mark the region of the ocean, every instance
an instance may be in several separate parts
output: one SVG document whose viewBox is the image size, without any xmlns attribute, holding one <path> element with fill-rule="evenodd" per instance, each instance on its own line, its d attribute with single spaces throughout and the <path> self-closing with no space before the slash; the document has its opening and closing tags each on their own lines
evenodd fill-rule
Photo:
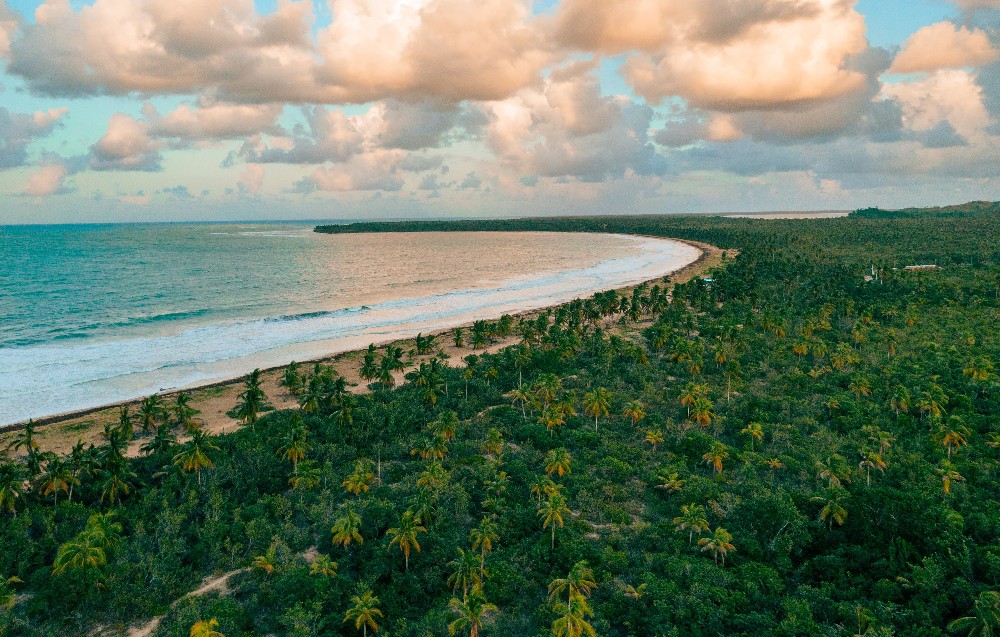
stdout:
<svg viewBox="0 0 1000 637">
<path fill-rule="evenodd" d="M 679 242 L 615 235 L 544 233 L 448 233 L 325 235 L 312 232 L 313 224 L 153 224 L 51 226 L 0 226 L 0 425 L 8 424 L 239 376 L 253 369 L 313 358 L 508 313 L 541 307 L 667 274 L 698 258 L 698 250 Z"/>
</svg>

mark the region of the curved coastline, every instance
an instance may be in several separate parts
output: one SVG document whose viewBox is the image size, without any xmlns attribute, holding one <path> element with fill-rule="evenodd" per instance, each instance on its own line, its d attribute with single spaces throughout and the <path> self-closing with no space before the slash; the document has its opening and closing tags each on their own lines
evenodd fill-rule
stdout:
<svg viewBox="0 0 1000 637">
<path fill-rule="evenodd" d="M 365 331 L 354 336 L 298 343 L 299 351 L 290 353 L 311 352 L 301 356 L 282 356 L 283 361 L 295 360 L 306 363 L 339 361 L 356 357 L 367 344 L 373 342 L 381 346 L 391 343 L 407 343 L 418 333 L 441 335 L 449 333 L 456 328 L 469 326 L 474 320 L 494 320 L 505 313 L 520 317 L 529 316 L 600 291 L 629 289 L 639 284 L 657 281 L 668 275 L 674 280 L 687 279 L 711 266 L 712 256 L 717 262 L 720 251 L 713 246 L 687 240 L 636 235 L 617 235 L 635 240 L 647 246 L 653 242 L 685 245 L 692 250 L 683 262 L 653 262 L 633 272 L 630 278 L 611 282 L 592 281 L 589 285 L 562 291 L 562 295 L 544 296 L 540 299 L 512 297 L 508 302 L 475 309 L 472 314 L 459 312 L 448 316 L 427 316 L 422 320 L 386 324 L 384 332 Z M 140 396 L 41 417 L 33 421 L 39 426 L 73 422 L 139 402 Z M 159 392 L 166 398 L 185 390 L 197 395 L 235 387 L 241 382 L 252 367 L 206 381 L 194 382 Z M 522 277 L 525 281 L 507 281 L 496 290 L 517 291 L 519 283 L 529 288 L 547 275 L 557 277 L 565 273 L 540 273 L 532 277 Z M 271 375 L 284 371 L 288 363 L 255 365 Z M 0 425 L 0 432 L 7 433 L 23 428 L 25 421 Z M 476 293 L 482 290 L 459 290 L 454 294 Z M 431 298 L 424 300 L 434 305 L 439 299 Z M 505 342 L 494 346 L 494 350 L 510 344 Z M 261 321 L 275 321 L 272 317 Z M 246 357 L 235 360 L 247 361 Z M 478 353 L 470 349 L 467 353 Z"/>
</svg>

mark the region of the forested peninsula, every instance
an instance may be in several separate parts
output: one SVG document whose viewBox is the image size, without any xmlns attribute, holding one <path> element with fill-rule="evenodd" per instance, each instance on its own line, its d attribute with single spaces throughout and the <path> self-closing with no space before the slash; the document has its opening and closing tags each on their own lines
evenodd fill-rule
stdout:
<svg viewBox="0 0 1000 637">
<path fill-rule="evenodd" d="M 648 216 L 353 224 L 316 228 L 320 232 L 507 230 L 611 232 L 700 241 L 729 251 L 721 265 L 683 284 L 662 280 L 569 303 L 529 318 L 482 321 L 445 337 L 466 351 L 461 365 L 436 355 L 435 338 L 421 337 L 412 352 L 373 345 L 359 363 L 365 394 L 325 365 L 291 365 L 283 384 L 301 408 L 273 410 L 252 373 L 231 412 L 244 426 L 220 437 L 202 431 L 183 394 L 169 401 L 153 397 L 107 424 L 103 442 L 55 455 L 38 444 L 34 425 L 19 431 L 0 465 L 0 629 L 4 635 L 303 636 L 326 635 L 560 637 L 995 635 L 1000 631 L 1000 358 L 1000 203 L 976 203 L 931 210 L 861 210 L 838 220 L 758 220 L 700 216 Z M 518 342 L 494 354 L 483 348 L 514 334 Z M 140 457 L 123 453 L 136 438 L 143 442 Z"/>
</svg>

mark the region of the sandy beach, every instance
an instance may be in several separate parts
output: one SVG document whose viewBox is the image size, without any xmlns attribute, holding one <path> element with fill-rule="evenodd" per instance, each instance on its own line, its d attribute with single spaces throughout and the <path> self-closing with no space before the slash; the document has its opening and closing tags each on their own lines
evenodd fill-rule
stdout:
<svg viewBox="0 0 1000 637">
<path fill-rule="evenodd" d="M 103 442 L 101 433 L 106 424 L 117 422 L 121 405 L 138 406 L 139 400 L 132 400 L 66 414 L 37 419 L 38 434 L 36 439 L 43 451 L 65 453 L 79 441 L 97 445 Z M 191 405 L 201 412 L 197 417 L 205 431 L 215 435 L 235 431 L 240 425 L 226 414 L 235 404 L 245 376 L 185 389 L 192 397 Z M 397 383 L 401 383 L 406 372 L 434 355 L 444 356 L 450 366 L 464 366 L 463 358 L 471 354 L 493 353 L 518 342 L 518 337 L 514 336 L 475 350 L 467 346 L 456 347 L 452 338 L 455 327 L 428 332 L 438 336 L 435 352 L 424 356 L 406 355 L 407 369 L 396 373 Z M 330 366 L 347 380 L 353 393 L 367 393 L 368 389 L 358 373 L 364 348 L 342 352 L 321 354 L 322 348 L 312 357 L 297 361 L 304 366 L 319 362 Z M 708 244 L 672 239 L 693 246 L 700 251 L 699 259 L 668 275 L 673 282 L 685 282 L 719 264 L 722 258 L 722 250 Z M 279 383 L 287 364 L 263 370 L 263 389 L 276 409 L 296 408 L 299 404 Z M 390 339 L 375 342 L 381 347 L 390 343 L 410 352 L 414 347 L 413 339 Z M 6 427 L 0 437 L 0 445 L 6 447 L 19 429 L 23 428 L 23 423 Z M 143 438 L 131 442 L 128 455 L 138 455 Z M 548 308 L 539 308 L 529 311 L 517 312 L 515 316 L 534 316 Z M 160 394 L 168 404 L 179 391 Z M 500 317 L 490 315 L 476 318 L 494 320 Z M 623 291 L 630 291 L 635 285 L 618 288 Z"/>
</svg>

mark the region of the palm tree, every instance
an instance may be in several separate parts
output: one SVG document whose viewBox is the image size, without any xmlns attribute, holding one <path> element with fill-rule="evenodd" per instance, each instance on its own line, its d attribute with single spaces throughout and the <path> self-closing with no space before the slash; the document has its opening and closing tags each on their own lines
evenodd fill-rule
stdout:
<svg viewBox="0 0 1000 637">
<path fill-rule="evenodd" d="M 12 584 L 23 583 L 21 579 L 15 576 L 4 579 L 0 578 L 0 610 L 10 610 L 15 604 L 17 600 L 17 595 L 15 590 L 13 589 Z"/>
<path fill-rule="evenodd" d="M 273 574 L 278 565 L 276 556 L 277 548 L 274 542 L 269 547 L 265 554 L 261 555 L 255 556 L 251 564 L 253 568 L 258 569 L 269 575 Z"/>
<path fill-rule="evenodd" d="M 262 413 L 274 410 L 265 393 L 261 387 L 261 373 L 260 369 L 255 369 L 249 376 L 245 384 L 245 388 L 238 396 L 238 402 L 227 415 L 253 427 Z"/>
<path fill-rule="evenodd" d="M 960 418 L 952 416 L 948 420 L 948 424 L 940 429 L 937 436 L 941 445 L 946 447 L 949 461 L 951 459 L 953 451 L 957 451 L 963 446 L 968 444 L 967 436 L 969 435 L 969 429 L 965 427 Z"/>
<path fill-rule="evenodd" d="M 149 455 L 157 453 L 169 454 L 177 443 L 177 439 L 168 423 L 165 423 L 158 426 L 153 437 L 140 448 L 143 453 Z"/>
<path fill-rule="evenodd" d="M 404 555 L 405 563 L 405 570 L 408 570 L 408 559 L 412 549 L 416 549 L 417 553 L 421 552 L 421 548 L 416 536 L 422 532 L 427 532 L 426 528 L 420 524 L 420 518 L 415 516 L 413 511 L 406 511 L 400 519 L 399 526 L 388 529 L 387 535 L 393 538 L 390 542 L 390 546 L 397 545 Z"/>
<path fill-rule="evenodd" d="M 101 472 L 105 480 L 102 485 L 101 499 L 102 503 L 106 500 L 110 502 L 112 506 L 121 501 L 121 498 L 130 494 L 133 487 L 133 482 L 138 476 L 124 459 L 111 464 Z"/>
<path fill-rule="evenodd" d="M 517 388 L 503 395 L 510 400 L 514 406 L 519 406 L 522 413 L 522 419 L 526 420 L 526 406 L 531 403 L 532 395 L 526 390 L 522 388 Z"/>
<path fill-rule="evenodd" d="M 367 349 L 364 355 L 362 364 L 359 371 L 360 377 L 369 383 L 373 383 L 379 374 L 379 367 L 377 361 L 377 351 L 374 344 L 370 344 Z"/>
<path fill-rule="evenodd" d="M 557 485 L 546 475 L 542 475 L 537 477 L 535 481 L 531 485 L 529 489 L 532 496 L 535 496 L 540 506 L 542 495 L 548 495 L 554 492 L 558 492 L 561 487 Z"/>
<path fill-rule="evenodd" d="M 633 426 L 638 424 L 646 416 L 644 405 L 639 401 L 631 401 L 624 406 L 623 415 L 632 421 Z"/>
<path fill-rule="evenodd" d="M 189 637 L 225 637 L 225 635 L 215 629 L 219 627 L 219 622 L 214 618 L 210 618 L 212 619 L 199 621 L 190 627 Z"/>
<path fill-rule="evenodd" d="M 652 445 L 653 452 L 656 452 L 656 446 L 665 440 L 663 431 L 660 429 L 651 429 L 646 432 L 644 440 Z"/>
<path fill-rule="evenodd" d="M 866 484 L 870 487 L 871 480 L 870 478 L 872 469 L 877 469 L 884 472 L 887 466 L 881 455 L 874 451 L 862 451 L 861 454 L 862 459 L 859 463 L 859 468 L 866 472 Z"/>
<path fill-rule="evenodd" d="M 689 546 L 692 542 L 694 533 L 700 534 L 709 529 L 709 523 L 708 523 L 705 510 L 703 505 L 691 504 L 681 506 L 681 515 L 672 520 L 678 531 L 688 530 L 689 534 Z"/>
<path fill-rule="evenodd" d="M 685 387 L 680 397 L 680 401 L 681 405 L 686 407 L 689 418 L 691 414 L 691 407 L 696 403 L 699 398 L 707 398 L 709 388 L 704 385 L 689 382 Z"/>
<path fill-rule="evenodd" d="M 565 424 L 565 413 L 561 406 L 557 404 L 546 404 L 543 407 L 538 419 L 538 423 L 545 425 L 551 436 L 553 431 L 558 427 Z"/>
<path fill-rule="evenodd" d="M 496 525 L 490 517 L 484 517 L 478 526 L 472 529 L 470 532 L 469 538 L 472 544 L 472 550 L 480 550 L 480 569 L 481 573 L 485 574 L 485 558 L 488 552 L 492 552 L 494 543 L 499 540 L 499 536 Z"/>
<path fill-rule="evenodd" d="M 370 470 L 371 464 L 369 460 L 357 460 L 353 472 L 346 477 L 342 484 L 348 492 L 357 495 L 366 492 L 370 489 L 370 485 L 375 479 L 375 474 Z"/>
<path fill-rule="evenodd" d="M 695 400 L 691 410 L 691 415 L 694 421 L 703 428 L 707 428 L 712 422 L 716 415 L 712 410 L 714 406 L 711 400 L 706 397 L 700 397 Z"/>
<path fill-rule="evenodd" d="M 472 551 L 467 552 L 461 548 L 457 548 L 458 558 L 451 561 L 448 565 L 452 572 L 447 581 L 452 585 L 453 594 L 460 586 L 463 592 L 463 599 L 467 598 L 469 589 L 478 590 L 482 585 L 484 574 L 480 567 L 480 561 L 477 555 Z"/>
<path fill-rule="evenodd" d="M 58 504 L 58 494 L 60 490 L 68 494 L 72 485 L 79 484 L 79 480 L 74 474 L 71 468 L 59 459 L 53 459 L 47 465 L 41 477 L 40 488 L 44 497 L 51 495 L 54 497 L 54 505 Z"/>
<path fill-rule="evenodd" d="M 141 401 L 137 415 L 144 432 L 149 432 L 153 430 L 158 422 L 165 420 L 168 416 L 168 412 L 166 408 L 163 404 L 159 395 L 155 393 Z"/>
<path fill-rule="evenodd" d="M 332 534 L 332 543 L 346 548 L 353 540 L 360 544 L 364 541 L 360 532 L 361 518 L 352 508 L 347 508 L 344 514 L 336 520 L 331 530 Z"/>
<path fill-rule="evenodd" d="M 557 492 L 552 492 L 544 503 L 539 507 L 538 514 L 543 520 L 543 529 L 551 527 L 551 548 L 554 548 L 554 543 L 556 531 L 556 527 L 562 527 L 564 523 L 563 519 L 570 511 L 566 503 L 566 498 Z"/>
<path fill-rule="evenodd" d="M 57 552 L 52 571 L 53 575 L 59 575 L 67 571 L 90 571 L 104 566 L 107 562 L 105 549 L 98 545 L 95 537 L 90 534 L 84 532 L 79 534 L 73 539 L 60 546 Z"/>
<path fill-rule="evenodd" d="M 950 461 L 946 460 L 942 464 L 941 468 L 937 469 L 936 471 L 941 477 L 945 494 L 950 494 L 953 482 L 964 481 L 965 479 L 954 467 L 954 466 Z"/>
<path fill-rule="evenodd" d="M 711 465 L 716 474 L 720 474 L 723 470 L 723 463 L 729 456 L 726 445 L 719 441 L 715 441 L 711 449 L 702 456 L 705 463 Z"/>
<path fill-rule="evenodd" d="M 218 451 L 219 447 L 212 442 L 212 437 L 201 430 L 196 430 L 189 441 L 184 444 L 180 452 L 174 456 L 173 463 L 181 467 L 183 471 L 189 472 L 193 471 L 197 472 L 198 484 L 201 485 L 201 469 L 209 469 L 214 467 L 214 463 L 208 455 L 209 451 Z"/>
<path fill-rule="evenodd" d="M 661 473 L 659 476 L 660 483 L 654 488 L 663 489 L 672 493 L 680 491 L 683 488 L 684 480 L 679 478 L 679 474 L 677 472 L 673 472 L 667 475 Z"/>
<path fill-rule="evenodd" d="M 499 612 L 498 607 L 491 603 L 486 602 L 484 596 L 478 591 L 474 590 L 472 594 L 461 600 L 454 598 L 449 602 L 449 609 L 459 616 L 448 625 L 449 635 L 455 635 L 458 630 L 469 629 L 469 637 L 478 637 L 481 629 L 489 621 L 492 614 Z"/>
<path fill-rule="evenodd" d="M 599 387 L 590 392 L 587 392 L 584 396 L 584 404 L 585 412 L 595 417 L 595 432 L 598 427 L 598 420 L 600 416 L 608 416 L 610 412 L 612 393 L 604 387 Z"/>
<path fill-rule="evenodd" d="M 823 505 L 819 513 L 819 521 L 828 521 L 828 528 L 832 529 L 832 526 L 835 521 L 838 525 L 842 525 L 846 520 L 848 513 L 842 503 L 847 497 L 847 492 L 842 488 L 838 486 L 830 486 L 827 490 L 825 495 L 811 498 L 812 501 Z"/>
<path fill-rule="evenodd" d="M 366 590 L 360 596 L 356 595 L 350 598 L 354 606 L 348 610 L 345 616 L 344 622 L 353 621 L 356 629 L 363 630 L 364 637 L 367 637 L 367 631 L 370 626 L 376 634 L 379 630 L 377 619 L 382 617 L 383 613 L 378 608 L 379 601 L 378 597 L 373 594 L 371 590 Z"/>
<path fill-rule="evenodd" d="M 311 575 L 317 575 L 325 577 L 336 577 L 339 566 L 336 562 L 332 561 L 330 555 L 318 554 L 310 566 L 309 571 Z"/>
<path fill-rule="evenodd" d="M 192 418 L 202 412 L 190 406 L 191 396 L 185 392 L 181 392 L 177 395 L 174 407 L 174 414 L 177 424 L 184 427 L 188 432 L 199 426 Z"/>
<path fill-rule="evenodd" d="M 580 596 L 571 599 L 571 604 L 556 603 L 552 609 L 559 615 L 552 625 L 552 631 L 553 637 L 596 637 L 596 633 L 587 618 L 594 615 L 585 597 Z"/>
<path fill-rule="evenodd" d="M 972 616 L 961 617 L 948 624 L 948 631 L 956 633 L 963 633 L 968 637 L 997 637 L 1000 633 L 1000 593 L 993 591 L 987 591 L 980 594 L 974 605 Z"/>
<path fill-rule="evenodd" d="M 586 561 L 578 561 L 570 570 L 566 577 L 553 580 L 548 587 L 550 603 L 564 593 L 566 594 L 568 607 L 572 607 L 574 598 L 587 598 L 597 586 L 593 572 Z"/>
<path fill-rule="evenodd" d="M 698 544 L 703 552 L 711 552 L 717 565 L 721 555 L 723 567 L 728 552 L 735 551 L 735 547 L 731 542 L 733 538 L 727 530 L 722 527 L 717 527 L 711 538 L 700 538 Z"/>
<path fill-rule="evenodd" d="M 277 454 L 287 461 L 291 462 L 293 466 L 293 474 L 297 474 L 299 461 L 305 459 L 309 449 L 307 441 L 307 430 L 301 419 L 301 417 L 296 413 L 292 423 L 292 429 L 284 436 L 284 443 L 282 447 L 278 449 Z"/>
<path fill-rule="evenodd" d="M 128 405 L 123 405 L 119 413 L 119 419 L 117 427 L 114 431 L 124 440 L 126 444 L 134 438 L 134 419 L 130 414 Z M 110 443 L 112 431 L 106 428 L 105 433 Z"/>
<path fill-rule="evenodd" d="M 757 422 L 752 422 L 742 429 L 740 433 L 748 436 L 750 440 L 750 444 L 751 450 L 754 450 L 754 442 L 762 442 L 764 434 L 763 425 Z"/>
<path fill-rule="evenodd" d="M 16 517 L 16 506 L 18 501 L 23 495 L 27 478 L 24 467 L 20 464 L 15 462 L 5 461 L 0 466 L 0 508 L 5 509 Z"/>
<path fill-rule="evenodd" d="M 558 449 L 550 450 L 547 455 L 545 468 L 546 474 L 550 476 L 554 473 L 561 477 L 571 472 L 571 462 L 572 458 L 569 452 L 563 447 Z"/>
</svg>

